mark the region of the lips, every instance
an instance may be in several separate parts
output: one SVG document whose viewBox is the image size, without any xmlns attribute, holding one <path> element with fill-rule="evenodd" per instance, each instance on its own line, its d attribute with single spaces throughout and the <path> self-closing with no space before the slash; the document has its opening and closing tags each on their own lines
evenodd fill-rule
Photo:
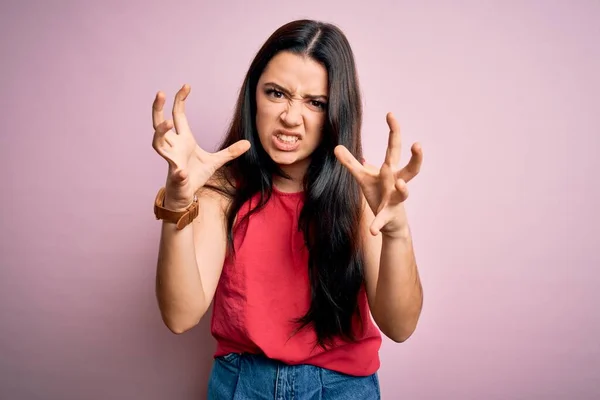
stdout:
<svg viewBox="0 0 600 400">
<path fill-rule="evenodd" d="M 293 132 L 282 130 L 277 130 L 273 136 L 273 142 L 276 148 L 281 151 L 294 151 L 299 147 L 302 136 L 301 134 Z"/>
<path fill-rule="evenodd" d="M 301 134 L 289 131 L 282 130 L 278 130 L 275 132 L 275 136 L 279 139 L 283 141 L 292 143 L 301 140 L 302 136 Z"/>
</svg>

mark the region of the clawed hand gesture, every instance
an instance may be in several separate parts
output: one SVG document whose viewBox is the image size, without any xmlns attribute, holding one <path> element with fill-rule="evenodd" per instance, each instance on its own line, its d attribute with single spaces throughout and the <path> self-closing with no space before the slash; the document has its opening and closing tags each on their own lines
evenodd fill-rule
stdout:
<svg viewBox="0 0 600 400">
<path fill-rule="evenodd" d="M 250 147 L 250 143 L 245 140 L 238 141 L 229 147 L 216 153 L 210 153 L 202 149 L 197 143 L 190 129 L 185 112 L 185 101 L 191 90 L 188 85 L 184 85 L 177 93 L 174 100 L 172 113 L 173 119 L 165 120 L 163 112 L 165 101 L 164 93 L 158 92 L 153 103 L 152 112 L 153 126 L 155 131 L 152 143 L 153 148 L 168 162 L 169 168 L 166 187 L 166 199 L 173 208 L 184 208 L 192 201 L 194 193 L 202 187 L 222 165 L 246 152 Z"/>
<path fill-rule="evenodd" d="M 340 145 L 335 148 L 335 154 L 338 159 L 350 172 L 360 185 L 367 202 L 374 214 L 375 218 L 370 228 L 371 234 L 376 235 L 380 232 L 391 235 L 401 232 L 407 228 L 407 223 L 402 203 L 407 199 L 408 195 L 407 183 L 419 173 L 423 158 L 422 149 L 418 143 L 413 144 L 411 148 L 412 155 L 408 163 L 401 169 L 397 166 L 400 160 L 401 150 L 401 138 L 399 125 L 392 114 L 388 113 L 386 117 L 390 130 L 387 150 L 385 160 L 380 169 L 367 164 L 363 165 L 354 157 L 346 147 Z"/>
</svg>

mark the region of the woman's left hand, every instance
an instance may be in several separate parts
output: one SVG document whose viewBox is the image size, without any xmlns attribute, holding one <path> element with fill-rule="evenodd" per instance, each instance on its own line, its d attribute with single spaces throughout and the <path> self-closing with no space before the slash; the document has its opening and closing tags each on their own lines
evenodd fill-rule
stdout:
<svg viewBox="0 0 600 400">
<path fill-rule="evenodd" d="M 361 187 L 367 202 L 375 216 L 370 228 L 371 234 L 376 235 L 380 232 L 390 235 L 399 234 L 407 230 L 408 224 L 402 203 L 407 199 L 408 195 L 407 183 L 417 175 L 421 167 L 423 156 L 421 146 L 417 143 L 413 144 L 411 148 L 412 155 L 407 165 L 400 170 L 397 166 L 400 160 L 401 150 L 401 139 L 399 125 L 392 114 L 388 113 L 386 117 L 390 129 L 388 146 L 384 163 L 379 169 L 373 166 L 361 164 L 343 145 L 337 145 L 334 151 L 337 158 L 350 172 L 355 178 Z"/>
</svg>

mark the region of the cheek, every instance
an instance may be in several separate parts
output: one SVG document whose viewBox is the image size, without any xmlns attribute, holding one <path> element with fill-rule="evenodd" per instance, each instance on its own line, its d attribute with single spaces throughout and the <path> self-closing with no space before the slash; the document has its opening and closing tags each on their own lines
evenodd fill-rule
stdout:
<svg viewBox="0 0 600 400">
<path fill-rule="evenodd" d="M 264 99 L 257 99 L 256 123 L 256 127 L 259 139 L 263 148 L 268 149 L 270 146 L 270 138 L 272 133 L 278 126 L 278 114 L 277 110 L 280 105 Z"/>
<path fill-rule="evenodd" d="M 257 126 L 261 126 L 265 127 L 271 125 L 276 121 L 279 116 L 281 112 L 281 104 L 270 102 L 263 99 L 257 99 L 257 109 L 256 116 Z"/>
<path fill-rule="evenodd" d="M 320 142 L 322 135 L 323 128 L 325 121 L 325 114 L 317 114 L 306 120 L 306 127 L 309 132 L 311 137 L 314 138 L 314 142 Z"/>
<path fill-rule="evenodd" d="M 265 127 L 267 120 L 265 117 L 265 107 L 264 100 L 258 99 L 257 100 L 257 106 L 255 118 L 256 118 L 256 127 L 260 136 L 262 136 L 262 134 L 265 130 Z"/>
</svg>

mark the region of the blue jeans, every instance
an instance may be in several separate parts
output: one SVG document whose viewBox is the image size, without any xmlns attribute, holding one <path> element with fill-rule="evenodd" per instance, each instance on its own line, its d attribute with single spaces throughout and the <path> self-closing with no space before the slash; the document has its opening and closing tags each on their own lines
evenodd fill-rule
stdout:
<svg viewBox="0 0 600 400">
<path fill-rule="evenodd" d="M 232 353 L 221 357 L 217 357 L 214 361 L 208 386 L 208 400 L 259 400 L 263 399 L 276 400 L 344 400 L 348 399 L 357 400 L 381 399 L 377 373 L 366 377 L 356 377 L 309 365 L 301 365 L 291 366 L 267 358 L 263 356 Z"/>
</svg>

